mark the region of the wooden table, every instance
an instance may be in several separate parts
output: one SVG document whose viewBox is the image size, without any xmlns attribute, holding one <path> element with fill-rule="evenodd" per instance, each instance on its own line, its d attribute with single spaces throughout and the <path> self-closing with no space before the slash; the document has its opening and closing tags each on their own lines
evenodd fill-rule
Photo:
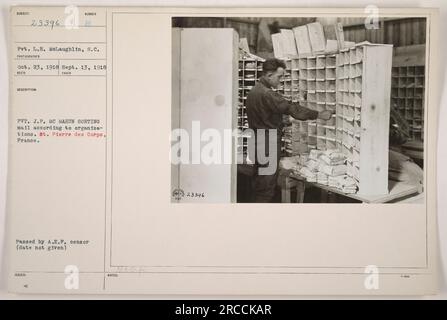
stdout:
<svg viewBox="0 0 447 320">
<path fill-rule="evenodd" d="M 317 183 L 306 181 L 303 177 L 291 174 L 288 178 L 289 179 L 283 187 L 282 185 L 282 202 L 290 202 L 290 191 L 292 186 L 295 186 L 297 190 L 297 202 L 303 202 L 304 198 L 304 194 L 306 186 L 313 186 L 322 189 L 322 197 L 327 199 L 328 193 L 337 194 L 366 203 L 386 203 L 409 197 L 409 196 L 418 194 L 422 191 L 419 186 L 397 181 L 389 180 L 389 193 L 384 195 L 365 196 L 358 194 L 347 194 L 338 189 Z M 285 188 L 288 184 L 289 188 Z"/>
</svg>

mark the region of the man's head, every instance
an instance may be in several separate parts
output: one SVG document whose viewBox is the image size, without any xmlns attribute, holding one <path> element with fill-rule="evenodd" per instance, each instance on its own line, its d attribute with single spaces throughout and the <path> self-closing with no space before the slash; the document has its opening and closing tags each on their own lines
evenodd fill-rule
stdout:
<svg viewBox="0 0 447 320">
<path fill-rule="evenodd" d="M 285 70 L 286 67 L 284 62 L 278 59 L 267 59 L 263 64 L 263 76 L 264 78 L 269 84 L 272 88 L 276 88 L 278 87 L 280 83 L 280 79 L 283 77 Z"/>
</svg>

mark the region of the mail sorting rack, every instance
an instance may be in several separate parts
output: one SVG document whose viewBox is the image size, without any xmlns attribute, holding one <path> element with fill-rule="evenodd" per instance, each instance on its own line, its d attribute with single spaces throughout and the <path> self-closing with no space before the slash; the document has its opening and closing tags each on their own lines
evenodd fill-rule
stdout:
<svg viewBox="0 0 447 320">
<path fill-rule="evenodd" d="M 298 104 L 299 86 L 299 78 L 298 59 L 294 58 L 288 58 L 283 60 L 286 66 L 285 72 L 283 76 L 280 81 L 280 86 L 278 90 L 284 97 L 287 100 Z M 294 144 L 292 135 L 293 129 L 293 121 L 290 116 L 284 115 L 283 119 L 284 125 L 281 149 L 284 155 L 291 156 L 296 154 L 296 150 L 294 150 Z"/>
<path fill-rule="evenodd" d="M 347 157 L 348 175 L 356 180 L 358 187 L 358 193 L 364 195 L 379 195 L 388 193 L 388 150 L 390 107 L 392 52 L 392 45 L 363 44 L 340 52 L 337 56 L 337 67 L 336 144 L 337 148 L 342 151 Z"/>
<path fill-rule="evenodd" d="M 298 58 L 299 76 L 299 101 L 300 105 L 320 112 L 324 110 L 336 111 L 336 54 L 322 55 Z M 294 132 L 299 138 L 300 144 L 307 144 L 308 149 L 315 149 L 324 150 L 336 148 L 336 118 L 335 114 L 330 120 L 326 121 L 322 120 L 308 121 L 298 121 L 296 126 L 299 133 Z"/>
<path fill-rule="evenodd" d="M 412 140 L 423 141 L 424 133 L 424 105 L 425 83 L 425 66 L 422 65 L 414 66 L 394 66 L 392 69 L 392 82 L 391 103 L 391 107 L 397 110 L 408 123 L 410 127 L 410 132 Z"/>
<path fill-rule="evenodd" d="M 237 150 L 239 160 L 246 162 L 248 160 L 248 140 L 250 136 L 246 130 L 248 127 L 248 119 L 246 109 L 246 103 L 247 95 L 256 83 L 262 73 L 262 63 L 266 60 L 252 55 L 248 55 L 244 52 L 240 50 L 239 66 L 238 70 L 239 74 L 239 86 L 238 90 L 239 98 L 237 111 L 238 113 L 238 130 L 239 132 Z"/>
</svg>

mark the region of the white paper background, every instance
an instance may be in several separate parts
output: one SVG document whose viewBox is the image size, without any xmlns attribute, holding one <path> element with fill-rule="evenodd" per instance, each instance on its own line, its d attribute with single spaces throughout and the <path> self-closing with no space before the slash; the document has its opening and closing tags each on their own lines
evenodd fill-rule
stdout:
<svg viewBox="0 0 447 320">
<path fill-rule="evenodd" d="M 8 100 L 7 45 L 8 41 L 9 5 L 63 5 L 67 4 L 88 5 L 116 5 L 127 6 L 131 5 L 148 6 L 197 6 L 233 6 L 279 7 L 362 7 L 373 4 L 386 7 L 440 7 L 440 17 L 441 37 L 447 30 L 447 2 L 442 0 L 434 1 L 347 1 L 340 0 L 334 1 L 287 1 L 283 0 L 275 1 L 250 0 L 240 1 L 148 1 L 71 1 L 15 1 L 3 0 L 1 5 L 0 38 L 0 174 L 0 258 L 1 265 L 0 292 L 0 299 L 34 298 L 30 295 L 22 295 L 18 296 L 6 293 L 6 276 L 4 270 L 7 263 L 4 256 L 5 214 L 7 154 Z M 440 261 L 440 294 L 434 298 L 447 299 L 447 285 L 445 279 L 447 275 L 447 202 L 444 191 L 447 186 L 447 170 L 442 165 L 447 157 L 447 146 L 446 142 L 447 130 L 445 123 L 447 119 L 446 109 L 444 105 L 446 98 L 447 86 L 444 82 L 446 71 L 446 64 L 442 58 L 446 49 L 446 42 L 442 40 L 439 45 L 441 52 L 440 66 L 442 77 L 439 120 L 438 163 L 438 218 Z M 124 296 L 124 298 L 144 298 L 144 296 Z M 66 299 L 79 298 L 83 296 L 72 297 L 62 296 Z M 91 299 L 105 296 L 84 296 Z M 181 298 L 181 296 L 173 296 L 172 298 Z M 38 296 L 43 299 L 46 296 Z M 112 296 L 117 299 L 120 296 Z M 288 296 L 282 298 L 292 298 Z"/>
</svg>

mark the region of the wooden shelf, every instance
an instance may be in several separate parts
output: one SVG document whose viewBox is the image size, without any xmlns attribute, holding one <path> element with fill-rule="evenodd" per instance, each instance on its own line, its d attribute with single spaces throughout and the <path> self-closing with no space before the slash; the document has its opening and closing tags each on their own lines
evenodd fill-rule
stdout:
<svg viewBox="0 0 447 320">
<path fill-rule="evenodd" d="M 237 148 L 239 157 L 243 157 L 244 161 L 246 161 L 248 152 L 247 141 L 250 137 L 250 135 L 244 132 L 248 127 L 248 117 L 246 111 L 246 107 L 245 103 L 248 94 L 258 80 L 262 73 L 262 63 L 264 60 L 260 58 L 259 59 L 251 58 L 239 58 L 239 90 L 240 94 L 239 99 L 241 102 L 238 106 L 238 127 L 239 131 L 238 142 Z M 246 77 L 246 73 L 254 76 L 250 78 Z"/>
<path fill-rule="evenodd" d="M 319 111 L 328 109 L 335 110 L 336 114 L 329 122 L 320 121 L 306 121 L 292 120 L 292 131 L 286 133 L 286 140 L 292 140 L 291 145 L 286 145 L 285 150 L 292 150 L 292 155 L 296 155 L 316 148 L 320 150 L 337 149 L 345 153 L 348 159 L 349 174 L 357 181 L 359 190 L 357 194 L 388 194 L 388 149 L 389 127 L 392 55 L 392 46 L 386 45 L 365 45 L 343 50 L 340 54 L 294 59 L 288 59 L 292 65 L 299 65 L 299 76 L 298 91 L 288 90 L 281 93 L 300 97 L 300 104 L 309 108 Z M 422 71 L 414 69 L 414 73 Z"/>
<path fill-rule="evenodd" d="M 425 89 L 425 67 L 420 65 L 408 65 L 404 66 L 394 66 L 392 70 L 393 79 L 392 80 L 392 84 L 391 107 L 398 111 L 402 117 L 409 122 L 411 138 L 417 141 L 423 141 L 424 135 L 423 129 L 424 125 L 423 117 L 424 111 L 423 112 Z M 417 125 L 422 127 L 418 129 L 413 128 Z"/>
</svg>

